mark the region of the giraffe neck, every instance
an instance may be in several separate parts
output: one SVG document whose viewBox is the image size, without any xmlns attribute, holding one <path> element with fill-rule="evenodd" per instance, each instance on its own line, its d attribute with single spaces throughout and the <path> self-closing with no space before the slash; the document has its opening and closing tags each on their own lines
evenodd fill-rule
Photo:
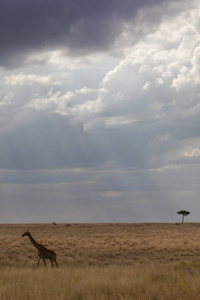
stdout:
<svg viewBox="0 0 200 300">
<path fill-rule="evenodd" d="M 41 245 L 35 241 L 33 237 L 30 235 L 29 234 L 29 238 L 32 244 L 38 249 L 42 248 L 41 247 Z"/>
</svg>

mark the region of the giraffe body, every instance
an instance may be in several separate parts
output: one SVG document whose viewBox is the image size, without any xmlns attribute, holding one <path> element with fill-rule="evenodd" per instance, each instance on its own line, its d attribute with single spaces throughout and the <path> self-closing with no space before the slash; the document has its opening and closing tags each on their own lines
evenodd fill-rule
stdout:
<svg viewBox="0 0 200 300">
<path fill-rule="evenodd" d="M 32 244 L 37 248 L 38 252 L 38 267 L 41 259 L 42 259 L 44 263 L 45 267 L 46 266 L 46 262 L 45 259 L 49 259 L 53 268 L 55 262 L 56 267 L 58 267 L 59 263 L 58 265 L 56 253 L 52 250 L 47 249 L 45 246 L 36 242 L 29 231 L 26 231 L 21 237 L 28 236 Z"/>
</svg>

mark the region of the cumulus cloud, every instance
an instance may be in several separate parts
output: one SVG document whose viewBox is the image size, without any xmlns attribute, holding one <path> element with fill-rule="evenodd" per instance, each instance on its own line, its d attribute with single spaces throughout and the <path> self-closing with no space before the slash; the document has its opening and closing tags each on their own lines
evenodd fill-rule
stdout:
<svg viewBox="0 0 200 300">
<path fill-rule="evenodd" d="M 200 155 L 200 150 L 198 149 L 193 149 L 192 152 L 188 153 L 185 153 L 185 157 L 192 157 L 190 158 L 195 157 L 199 157 Z"/>
<path fill-rule="evenodd" d="M 5 80 L 6 84 L 15 85 L 36 84 L 34 83 L 45 84 L 58 84 L 57 82 L 53 81 L 51 76 L 39 76 L 35 74 L 24 74 L 20 73 L 15 75 L 5 76 Z"/>
</svg>

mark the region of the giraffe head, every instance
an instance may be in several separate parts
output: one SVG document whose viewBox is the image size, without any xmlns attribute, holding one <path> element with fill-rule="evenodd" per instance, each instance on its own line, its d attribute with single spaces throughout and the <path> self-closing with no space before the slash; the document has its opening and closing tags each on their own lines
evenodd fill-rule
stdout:
<svg viewBox="0 0 200 300">
<path fill-rule="evenodd" d="M 30 232 L 27 230 L 23 235 L 22 233 L 22 237 L 26 236 L 30 236 Z"/>
</svg>

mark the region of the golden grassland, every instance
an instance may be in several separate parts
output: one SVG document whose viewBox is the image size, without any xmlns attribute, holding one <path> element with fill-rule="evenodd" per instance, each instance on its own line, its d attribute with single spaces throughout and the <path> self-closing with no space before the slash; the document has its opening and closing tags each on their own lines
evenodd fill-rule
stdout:
<svg viewBox="0 0 200 300">
<path fill-rule="evenodd" d="M 60 300 L 67 299 L 71 300 L 86 299 L 150 299 L 154 300 L 161 299 L 200 299 L 200 223 L 170 224 L 151 223 L 133 224 L 123 224 L 118 224 L 0 224 L 0 299 L 15 299 Z M 32 245 L 27 237 L 22 238 L 22 234 L 28 229 L 37 242 L 41 243 L 49 249 L 54 250 L 58 255 L 59 268 L 51 268 L 49 260 L 45 269 L 42 260 L 37 268 L 37 249 Z"/>
</svg>

